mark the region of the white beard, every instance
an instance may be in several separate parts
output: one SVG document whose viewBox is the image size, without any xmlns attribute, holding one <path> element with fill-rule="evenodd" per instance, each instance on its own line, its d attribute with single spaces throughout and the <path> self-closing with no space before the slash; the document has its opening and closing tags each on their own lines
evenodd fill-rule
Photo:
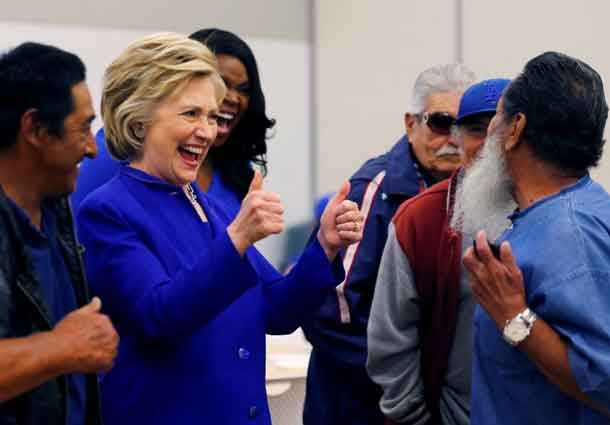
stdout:
<svg viewBox="0 0 610 425">
<path fill-rule="evenodd" d="M 465 172 L 458 184 L 456 192 L 456 199 L 450 225 L 454 229 L 461 232 L 465 238 L 472 238 L 480 230 L 484 230 L 489 241 L 495 242 L 511 223 L 507 218 L 515 209 L 517 205 L 513 198 L 513 184 L 506 168 L 506 161 L 500 143 L 499 131 L 488 136 L 477 158 Z"/>
</svg>

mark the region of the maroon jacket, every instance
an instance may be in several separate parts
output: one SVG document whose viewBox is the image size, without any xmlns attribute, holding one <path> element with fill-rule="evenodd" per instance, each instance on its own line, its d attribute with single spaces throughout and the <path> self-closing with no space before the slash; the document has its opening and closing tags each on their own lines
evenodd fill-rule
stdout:
<svg viewBox="0 0 610 425">
<path fill-rule="evenodd" d="M 420 333 L 422 342 L 421 359 L 426 404 L 432 415 L 432 423 L 440 425 L 439 401 L 455 333 L 455 326 L 460 295 L 461 259 L 461 235 L 449 227 L 454 202 L 458 176 L 457 171 L 451 178 L 438 183 L 419 195 L 404 202 L 398 210 L 393 219 L 398 241 L 407 256 L 412 269 L 418 294 L 422 302 L 421 308 L 422 316 Z"/>
</svg>

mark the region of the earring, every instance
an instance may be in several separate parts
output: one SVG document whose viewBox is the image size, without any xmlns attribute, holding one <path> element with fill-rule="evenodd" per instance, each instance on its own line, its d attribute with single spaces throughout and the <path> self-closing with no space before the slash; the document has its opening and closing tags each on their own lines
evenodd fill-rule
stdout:
<svg viewBox="0 0 610 425">
<path fill-rule="evenodd" d="M 145 131 L 144 126 L 142 123 L 138 123 L 132 127 L 135 137 L 139 139 L 143 139 L 145 136 Z"/>
</svg>

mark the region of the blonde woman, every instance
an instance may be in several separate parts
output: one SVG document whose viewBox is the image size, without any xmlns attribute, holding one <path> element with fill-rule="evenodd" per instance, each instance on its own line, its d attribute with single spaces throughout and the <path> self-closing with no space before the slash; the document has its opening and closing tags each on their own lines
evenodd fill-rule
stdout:
<svg viewBox="0 0 610 425">
<path fill-rule="evenodd" d="M 269 235 L 283 231 L 283 208 L 277 194 L 263 191 L 261 174 L 257 171 L 234 221 L 193 184 L 217 132 L 217 114 L 226 89 L 217 71 L 213 54 L 199 42 L 172 33 L 147 37 L 132 44 L 106 69 L 101 107 L 109 149 L 114 157 L 131 160 L 113 179 L 90 195 L 81 205 L 77 219 L 81 240 L 85 247 L 86 268 L 92 291 L 103 299 L 106 313 L 111 317 L 122 339 L 115 368 L 101 379 L 103 415 L 107 424 L 270 424 L 265 391 L 265 333 L 285 333 L 293 331 L 343 279 L 343 270 L 337 254 L 342 247 L 361 239 L 361 215 L 356 205 L 344 199 L 349 185 L 345 184 L 326 210 L 319 230 L 288 277 L 281 276 L 251 244 Z"/>
</svg>

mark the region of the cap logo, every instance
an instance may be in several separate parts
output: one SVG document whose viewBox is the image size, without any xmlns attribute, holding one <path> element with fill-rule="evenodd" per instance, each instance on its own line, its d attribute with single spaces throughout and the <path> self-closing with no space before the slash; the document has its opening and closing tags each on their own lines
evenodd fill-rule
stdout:
<svg viewBox="0 0 610 425">
<path fill-rule="evenodd" d="M 490 83 L 490 82 L 485 81 L 484 84 L 486 88 L 486 92 L 484 98 L 486 103 L 490 103 L 495 104 L 496 100 L 500 97 L 500 93 L 495 85 Z"/>
</svg>

